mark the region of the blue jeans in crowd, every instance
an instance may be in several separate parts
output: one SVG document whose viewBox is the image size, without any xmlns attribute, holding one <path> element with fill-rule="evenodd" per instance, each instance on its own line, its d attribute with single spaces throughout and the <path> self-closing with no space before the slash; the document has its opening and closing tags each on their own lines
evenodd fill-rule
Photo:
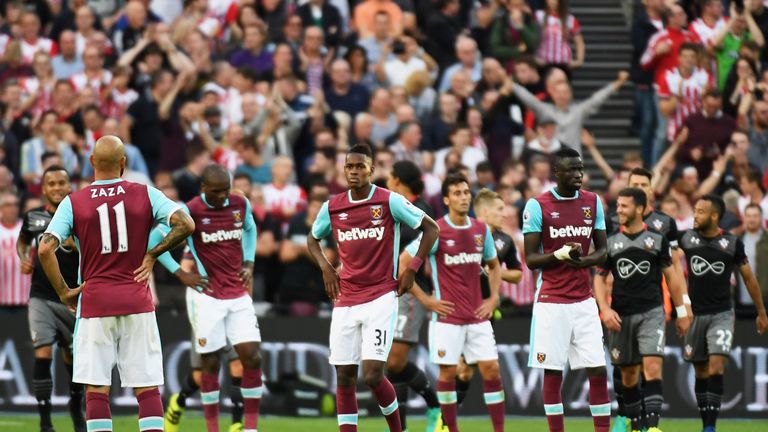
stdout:
<svg viewBox="0 0 768 432">
<path fill-rule="evenodd" d="M 667 134 L 668 118 L 662 115 L 659 108 L 659 99 L 657 94 L 653 92 L 654 107 L 656 114 L 656 122 L 655 133 L 653 143 L 653 148 L 651 154 L 651 164 L 647 165 L 651 170 L 661 158 L 667 149 Z"/>
</svg>

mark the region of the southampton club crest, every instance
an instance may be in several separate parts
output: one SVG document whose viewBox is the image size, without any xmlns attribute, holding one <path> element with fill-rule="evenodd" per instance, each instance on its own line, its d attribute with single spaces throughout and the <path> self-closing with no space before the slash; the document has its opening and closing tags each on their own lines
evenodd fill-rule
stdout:
<svg viewBox="0 0 768 432">
<path fill-rule="evenodd" d="M 474 236 L 474 240 L 477 252 L 478 251 L 482 251 L 483 247 L 483 236 L 480 234 L 475 234 Z"/>
<path fill-rule="evenodd" d="M 620 352 L 617 348 L 613 348 L 611 351 L 611 357 L 612 357 L 614 361 L 618 361 L 620 358 Z"/>
<path fill-rule="evenodd" d="M 728 248 L 729 242 L 726 238 L 721 238 L 718 242 L 722 249 L 724 249 L 724 250 Z"/>
<path fill-rule="evenodd" d="M 382 205 L 374 205 L 370 207 L 370 212 L 372 220 L 371 221 L 373 225 L 378 225 L 382 223 L 383 212 Z"/>
<path fill-rule="evenodd" d="M 660 232 L 663 227 L 663 223 L 661 220 L 657 219 L 656 219 L 652 222 L 654 229 Z"/>
<path fill-rule="evenodd" d="M 232 212 L 235 228 L 239 228 L 243 226 L 241 210 L 237 209 L 239 210 L 233 210 Z"/>
<path fill-rule="evenodd" d="M 654 247 L 655 243 L 654 239 L 651 237 L 647 237 L 644 239 L 644 243 L 647 249 L 651 249 Z"/>
</svg>

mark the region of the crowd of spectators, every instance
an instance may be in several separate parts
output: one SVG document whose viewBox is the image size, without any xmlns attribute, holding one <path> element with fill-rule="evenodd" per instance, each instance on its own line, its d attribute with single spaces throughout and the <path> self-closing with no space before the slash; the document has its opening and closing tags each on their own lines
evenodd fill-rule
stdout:
<svg viewBox="0 0 768 432">
<path fill-rule="evenodd" d="M 572 71 L 583 66 L 590 49 L 566 0 L 0 0 L 0 203 L 3 228 L 12 231 L 21 211 L 41 205 L 40 175 L 50 164 L 64 165 L 77 189 L 93 180 L 88 157 L 97 138 L 112 133 L 127 142 L 127 179 L 154 185 L 174 200 L 187 201 L 199 193 L 201 171 L 212 162 L 231 170 L 234 187 L 250 198 L 259 230 L 254 298 L 284 313 L 311 314 L 328 307 L 320 273 L 310 259 L 304 240 L 323 200 L 346 189 L 342 166 L 346 149 L 363 142 L 374 148 L 375 183 L 385 187 L 395 161 L 410 161 L 423 173 L 407 186 L 430 203 L 438 217 L 445 213 L 439 188 L 446 173 L 463 171 L 477 190 L 486 186 L 498 192 L 507 203 L 504 228 L 523 250 L 519 215 L 526 200 L 552 187 L 552 155 L 564 145 L 590 153 L 610 186 L 603 193 L 608 208 L 633 167 L 653 167 L 660 206 L 677 219 L 681 229 L 691 227 L 691 200 L 710 190 L 737 190 L 729 208 L 749 247 L 768 247 L 762 228 L 768 212 L 768 197 L 763 193 L 768 157 L 768 74 L 762 73 L 768 12 L 761 2 L 746 0 L 743 10 L 733 4 L 726 19 L 720 0 L 678 4 L 663 0 L 645 0 L 637 12 L 631 33 L 635 50 L 631 72 L 616 71 L 616 79 L 584 100 L 573 100 Z M 600 130 L 586 131 L 583 124 L 630 79 L 635 83 L 636 124 L 643 152 L 627 153 L 621 167 L 610 167 L 600 155 Z M 520 308 L 532 304 L 536 276 L 525 267 L 522 282 L 501 287 L 506 303 Z M 15 248 L 2 240 L 3 269 L 14 268 Z M 178 283 L 160 268 L 155 275 L 159 287 Z M 746 213 L 759 211 L 761 224 L 750 224 Z M 9 305 L 25 302 L 0 295 L 0 304 Z M 323 245 L 333 258 L 334 244 Z"/>
</svg>

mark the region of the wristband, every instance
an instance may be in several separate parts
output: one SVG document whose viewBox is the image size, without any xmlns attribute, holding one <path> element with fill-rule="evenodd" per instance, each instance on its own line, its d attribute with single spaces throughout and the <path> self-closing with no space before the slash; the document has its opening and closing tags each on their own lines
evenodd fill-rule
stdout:
<svg viewBox="0 0 768 432">
<path fill-rule="evenodd" d="M 686 305 L 691 305 L 691 300 L 688 294 L 683 294 L 683 304 Z"/>
<path fill-rule="evenodd" d="M 419 268 L 421 267 L 423 263 L 423 259 L 422 258 L 418 256 L 414 256 L 408 266 L 409 269 L 414 270 L 414 272 L 418 272 Z"/>
<path fill-rule="evenodd" d="M 677 306 L 676 308 L 677 318 L 683 318 L 688 317 L 687 309 L 685 305 L 681 305 L 683 306 Z"/>
<path fill-rule="evenodd" d="M 570 255 L 571 247 L 567 245 L 564 245 L 559 249 L 554 252 L 554 257 L 561 261 L 566 260 L 571 260 Z"/>
</svg>

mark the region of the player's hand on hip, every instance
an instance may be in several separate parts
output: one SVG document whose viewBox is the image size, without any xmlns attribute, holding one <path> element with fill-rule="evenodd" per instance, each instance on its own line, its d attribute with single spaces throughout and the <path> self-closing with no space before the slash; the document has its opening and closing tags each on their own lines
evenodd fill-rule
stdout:
<svg viewBox="0 0 768 432">
<path fill-rule="evenodd" d="M 764 313 L 759 313 L 756 319 L 756 321 L 757 333 L 761 335 L 765 333 L 768 328 L 768 316 Z"/>
<path fill-rule="evenodd" d="M 437 313 L 440 317 L 444 318 L 453 313 L 455 307 L 454 303 L 449 301 L 437 299 L 434 295 L 429 297 L 425 308 L 432 312 Z"/>
<path fill-rule="evenodd" d="M 617 332 L 621 331 L 621 319 L 617 312 L 612 309 L 608 309 L 603 312 L 603 316 L 602 320 L 604 324 L 610 331 Z"/>
<path fill-rule="evenodd" d="M 239 276 L 244 286 L 248 292 L 252 295 L 253 285 L 253 264 L 249 265 L 244 265 L 242 269 L 239 273 Z"/>
<path fill-rule="evenodd" d="M 34 269 L 34 265 L 31 259 L 30 258 L 26 258 L 21 261 L 21 270 L 22 274 L 30 274 L 32 273 Z"/>
<path fill-rule="evenodd" d="M 680 337 L 684 337 L 687 333 L 689 329 L 691 324 L 691 320 L 690 316 L 686 316 L 688 317 L 676 318 L 676 324 L 677 332 Z"/>
<path fill-rule="evenodd" d="M 141 266 L 134 271 L 134 280 L 139 283 L 144 284 L 148 284 L 154 265 L 156 261 L 156 258 L 149 254 L 145 254 Z"/>
<path fill-rule="evenodd" d="M 475 312 L 476 317 L 484 319 L 490 319 L 493 315 L 493 313 L 498 305 L 498 298 L 491 297 L 484 300 L 479 308 Z"/>
<path fill-rule="evenodd" d="M 398 297 L 409 291 L 410 291 L 415 279 L 415 271 L 410 268 L 406 268 L 403 272 L 398 279 L 398 289 L 397 293 Z"/>
<path fill-rule="evenodd" d="M 63 296 L 60 296 L 60 299 L 63 304 L 67 306 L 70 311 L 75 312 L 77 307 L 78 298 L 82 290 L 86 283 L 86 282 L 75 288 L 69 289 L 65 292 Z"/>
<path fill-rule="evenodd" d="M 337 300 L 339 296 L 340 290 L 339 284 L 340 280 L 338 274 L 334 268 L 330 266 L 327 266 L 322 269 L 323 279 L 326 291 L 326 293 L 331 300 Z"/>
</svg>

